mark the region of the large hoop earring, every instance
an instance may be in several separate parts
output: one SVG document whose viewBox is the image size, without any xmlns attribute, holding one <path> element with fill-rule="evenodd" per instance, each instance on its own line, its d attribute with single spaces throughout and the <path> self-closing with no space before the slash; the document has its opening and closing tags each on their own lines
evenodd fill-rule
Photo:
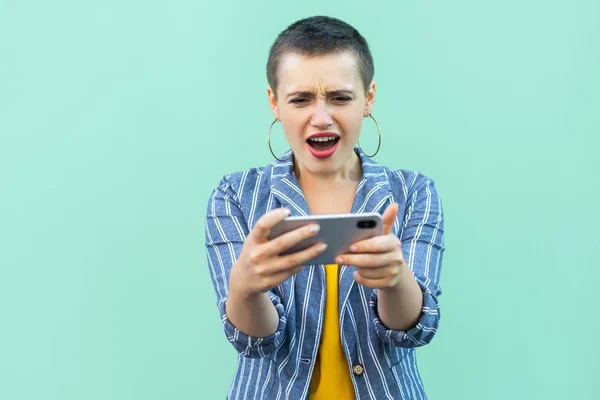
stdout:
<svg viewBox="0 0 600 400">
<path fill-rule="evenodd" d="M 369 114 L 368 117 L 370 117 L 375 123 L 377 128 L 378 136 L 378 143 L 377 148 L 374 154 L 372 155 L 368 155 L 364 152 L 360 146 L 360 145 L 359 141 L 357 141 L 359 149 L 366 157 L 371 158 L 375 157 L 375 156 L 378 152 L 380 148 L 381 142 L 381 133 L 379 125 L 377 121 L 372 115 L 373 114 Z"/>
<path fill-rule="evenodd" d="M 278 119 L 276 117 L 275 119 L 270 126 L 268 132 L 268 146 L 271 153 L 275 159 L 281 162 L 284 162 L 290 159 L 292 155 L 292 153 L 286 158 L 285 159 L 281 159 L 279 158 L 275 155 L 271 146 L 270 139 L 271 132 L 272 128 L 277 121 L 278 123 Z"/>
</svg>

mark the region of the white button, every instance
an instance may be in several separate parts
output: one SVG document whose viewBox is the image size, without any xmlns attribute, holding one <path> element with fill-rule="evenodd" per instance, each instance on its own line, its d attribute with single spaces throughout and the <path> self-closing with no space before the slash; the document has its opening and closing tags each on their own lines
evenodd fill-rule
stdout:
<svg viewBox="0 0 600 400">
<path fill-rule="evenodd" d="M 364 371 L 364 367 L 359 363 L 358 363 L 353 366 L 353 370 L 354 374 L 358 376 L 362 375 Z"/>
</svg>

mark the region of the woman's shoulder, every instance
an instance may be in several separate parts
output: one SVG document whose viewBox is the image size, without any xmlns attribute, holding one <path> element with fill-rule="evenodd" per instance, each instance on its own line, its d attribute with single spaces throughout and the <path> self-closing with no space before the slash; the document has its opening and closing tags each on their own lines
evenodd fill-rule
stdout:
<svg viewBox="0 0 600 400">
<path fill-rule="evenodd" d="M 268 172 L 270 166 L 265 166 L 261 167 L 255 167 L 240 171 L 229 173 L 223 176 L 218 184 L 213 191 L 222 191 L 234 198 L 239 198 L 243 197 L 243 193 L 249 190 L 254 191 L 258 185 L 262 186 L 270 176 Z"/>
<path fill-rule="evenodd" d="M 434 181 L 430 176 L 426 175 L 418 170 L 398 169 L 393 169 L 386 167 L 381 167 L 385 170 L 391 185 L 394 188 L 401 189 L 404 194 L 407 194 L 415 190 L 424 186 L 434 186 Z"/>
</svg>

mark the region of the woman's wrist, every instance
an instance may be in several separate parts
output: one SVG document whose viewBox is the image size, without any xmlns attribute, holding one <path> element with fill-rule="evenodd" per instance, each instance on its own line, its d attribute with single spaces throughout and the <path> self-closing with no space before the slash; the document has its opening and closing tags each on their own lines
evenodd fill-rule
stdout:
<svg viewBox="0 0 600 400">
<path fill-rule="evenodd" d="M 388 288 L 383 288 L 378 290 L 379 293 L 397 294 L 402 292 L 408 290 L 416 285 L 418 285 L 415 280 L 413 275 L 409 268 L 407 263 L 403 262 L 400 267 L 400 271 L 398 275 L 398 280 L 395 285 Z"/>
<path fill-rule="evenodd" d="M 403 269 L 400 273 L 400 278 L 397 284 L 389 288 L 378 290 L 378 313 L 381 321 L 388 329 L 401 330 L 406 330 L 414 326 L 418 321 L 421 313 L 422 303 L 422 292 L 408 265 L 405 262 L 402 267 Z"/>
</svg>

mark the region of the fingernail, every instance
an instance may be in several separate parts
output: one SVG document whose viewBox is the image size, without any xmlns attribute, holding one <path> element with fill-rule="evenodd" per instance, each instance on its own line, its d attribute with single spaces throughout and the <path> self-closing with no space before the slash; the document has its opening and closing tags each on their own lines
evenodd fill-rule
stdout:
<svg viewBox="0 0 600 400">
<path fill-rule="evenodd" d="M 342 264 L 343 262 L 343 261 L 342 257 L 339 256 L 335 258 L 336 263 L 338 264 Z"/>
<path fill-rule="evenodd" d="M 323 251 L 328 248 L 327 244 L 323 243 L 319 248 L 320 251 Z"/>
<path fill-rule="evenodd" d="M 317 224 L 315 224 L 310 226 L 309 230 L 311 233 L 315 233 L 319 231 L 320 230 L 320 226 Z"/>
<path fill-rule="evenodd" d="M 350 248 L 350 251 L 354 252 L 358 250 L 357 246 L 356 245 L 352 245 Z"/>
<path fill-rule="evenodd" d="M 286 208 L 284 208 L 283 211 L 285 215 L 289 215 L 291 214 L 291 210 Z"/>
</svg>

